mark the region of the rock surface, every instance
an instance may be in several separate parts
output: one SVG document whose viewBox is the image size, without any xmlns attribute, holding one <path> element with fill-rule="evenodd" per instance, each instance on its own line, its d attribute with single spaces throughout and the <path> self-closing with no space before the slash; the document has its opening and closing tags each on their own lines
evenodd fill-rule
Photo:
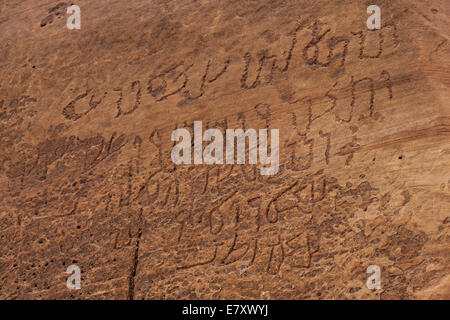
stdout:
<svg viewBox="0 0 450 320">
<path fill-rule="evenodd" d="M 0 0 L 0 298 L 5 299 L 337 299 L 450 299 L 450 188 L 449 25 L 450 3 L 446 1 L 379 0 L 309 1 L 272 0 L 180 1 L 106 1 L 80 0 L 81 30 L 66 29 L 68 2 Z M 255 165 L 174 165 L 171 160 L 171 132 L 176 128 L 192 128 L 193 120 L 201 120 L 209 128 L 276 128 L 280 130 L 280 170 L 275 176 L 261 176 Z M 381 6 L 382 30 L 367 30 L 367 5 Z M 81 268 L 81 290 L 68 290 L 66 268 L 73 263 Z M 366 285 L 368 265 L 381 267 L 381 289 L 371 291 Z"/>
</svg>

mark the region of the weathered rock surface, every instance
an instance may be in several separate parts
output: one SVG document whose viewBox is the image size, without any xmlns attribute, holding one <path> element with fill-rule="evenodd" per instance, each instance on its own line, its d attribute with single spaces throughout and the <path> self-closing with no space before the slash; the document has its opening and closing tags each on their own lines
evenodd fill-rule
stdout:
<svg viewBox="0 0 450 320">
<path fill-rule="evenodd" d="M 239 1 L 139 1 L 75 1 L 81 7 L 82 30 L 66 29 L 66 7 L 72 3 L 2 0 L 0 10 L 0 299 L 101 299 L 211 298 L 294 299 L 413 299 L 450 298 L 449 214 L 450 210 L 449 3 L 445 1 L 354 1 Z M 280 128 L 280 172 L 273 176 L 261 176 L 256 165 L 172 165 L 170 132 L 178 127 L 191 127 L 194 119 L 216 128 Z M 82 271 L 82 289 L 71 291 L 66 286 L 66 268 L 75 263 Z M 382 30 L 369 31 L 366 26 L 368 4 L 381 6 Z M 368 265 L 381 267 L 381 289 L 372 291 L 366 287 Z"/>
</svg>

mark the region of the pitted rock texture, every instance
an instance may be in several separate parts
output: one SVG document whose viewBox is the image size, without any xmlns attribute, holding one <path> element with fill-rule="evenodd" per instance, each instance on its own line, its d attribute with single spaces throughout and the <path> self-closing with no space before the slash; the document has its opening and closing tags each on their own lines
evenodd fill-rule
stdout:
<svg viewBox="0 0 450 320">
<path fill-rule="evenodd" d="M 445 1 L 380 0 L 362 1 L 184 0 L 126 1 L 82 0 L 70 2 L 0 0 L 0 299 L 446 299 L 450 298 L 449 214 L 450 210 L 449 4 Z M 197 119 L 210 128 L 280 129 L 280 170 L 275 176 L 262 176 L 256 165 L 174 165 L 171 160 L 171 132 L 177 128 L 191 128 Z M 66 29 L 66 8 L 73 3 L 81 7 L 81 30 Z M 382 30 L 367 30 L 367 7 L 373 3 L 381 7 Z M 66 268 L 75 263 L 82 271 L 81 290 L 68 290 Z M 381 290 L 368 290 L 366 268 L 372 264 L 381 267 Z"/>
</svg>

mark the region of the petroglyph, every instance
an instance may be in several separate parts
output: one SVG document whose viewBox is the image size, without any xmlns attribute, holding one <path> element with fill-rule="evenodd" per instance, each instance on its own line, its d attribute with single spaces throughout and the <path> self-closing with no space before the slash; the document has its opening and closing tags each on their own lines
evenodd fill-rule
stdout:
<svg viewBox="0 0 450 320">
<path fill-rule="evenodd" d="M 2 6 L 4 17 L 20 15 L 20 19 L 8 20 L 0 39 L 5 44 L 0 53 L 0 219 L 0 297 L 5 299 L 102 298 L 141 299 L 322 299 L 448 298 L 448 267 L 445 241 L 449 228 L 449 133 L 445 102 L 448 47 L 438 21 L 418 20 L 415 12 L 426 3 L 406 11 L 409 2 L 383 2 L 381 30 L 366 29 L 366 5 L 357 1 L 312 3 L 262 1 L 258 4 L 242 2 L 157 2 L 148 11 L 132 0 L 125 11 L 122 2 L 112 3 L 101 19 L 94 13 L 92 1 L 85 1 L 83 32 L 70 32 L 59 22 L 69 4 L 39 4 L 36 12 L 29 3 Z M 230 164 L 173 164 L 171 132 L 182 127 L 194 136 L 194 121 L 202 121 L 205 130 L 215 128 L 225 135 L 227 129 L 279 129 L 279 171 L 273 176 L 261 175 L 261 166 Z M 72 263 L 82 268 L 82 289 L 69 292 L 61 276 Z M 382 290 L 367 290 L 367 266 L 379 265 L 383 271 Z"/>
</svg>

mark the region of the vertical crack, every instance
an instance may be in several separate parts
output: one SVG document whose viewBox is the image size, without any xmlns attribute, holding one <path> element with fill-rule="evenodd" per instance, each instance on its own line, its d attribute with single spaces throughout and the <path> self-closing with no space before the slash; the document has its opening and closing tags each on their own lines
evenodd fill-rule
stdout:
<svg viewBox="0 0 450 320">
<path fill-rule="evenodd" d="M 139 262 L 139 254 L 140 242 L 142 234 L 142 223 L 141 225 L 142 217 L 142 213 L 143 209 L 141 208 L 140 212 L 139 221 L 139 225 L 138 233 L 136 239 L 134 250 L 133 264 L 131 270 L 129 278 L 129 284 L 128 299 L 130 300 L 134 300 L 135 282 L 136 275 L 137 271 L 137 267 Z"/>
</svg>

